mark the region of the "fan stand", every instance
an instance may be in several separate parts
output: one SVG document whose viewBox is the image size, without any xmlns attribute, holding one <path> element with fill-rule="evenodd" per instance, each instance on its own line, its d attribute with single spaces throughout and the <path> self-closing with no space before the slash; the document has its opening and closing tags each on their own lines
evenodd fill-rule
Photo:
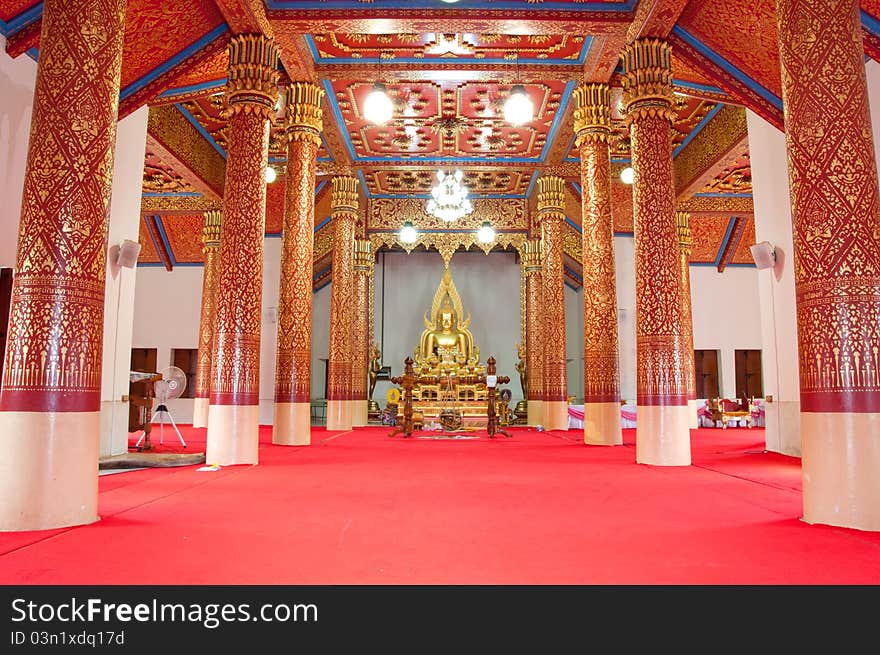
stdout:
<svg viewBox="0 0 880 655">
<path fill-rule="evenodd" d="M 154 412 L 149 423 L 153 423 L 157 416 L 159 417 L 160 433 L 160 446 L 163 442 L 164 430 L 164 424 L 163 415 L 167 415 L 167 416 L 179 439 L 185 449 L 187 446 L 168 408 L 164 403 L 160 403 Z M 134 446 L 138 449 L 146 435 L 146 431 L 144 431 Z"/>
</svg>

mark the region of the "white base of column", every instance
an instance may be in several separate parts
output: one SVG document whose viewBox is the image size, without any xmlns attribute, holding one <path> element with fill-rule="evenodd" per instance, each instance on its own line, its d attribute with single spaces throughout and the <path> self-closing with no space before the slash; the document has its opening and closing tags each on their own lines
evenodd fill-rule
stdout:
<svg viewBox="0 0 880 655">
<path fill-rule="evenodd" d="M 690 431 L 687 405 L 638 405 L 637 410 L 636 437 L 636 463 L 660 466 L 686 466 L 691 464 Z"/>
<path fill-rule="evenodd" d="M 92 523 L 98 520 L 98 471 L 100 428 L 100 412 L 0 412 L 0 531 L 44 530 Z"/>
<path fill-rule="evenodd" d="M 193 416 L 192 424 L 193 428 L 205 428 L 208 426 L 209 408 L 209 398 L 200 398 L 198 397 L 194 399 Z"/>
<path fill-rule="evenodd" d="M 101 418 L 99 457 L 104 457 L 128 453 L 128 441 L 129 401 L 102 401 L 100 414 Z"/>
<path fill-rule="evenodd" d="M 804 521 L 869 531 L 880 531 L 880 413 L 861 414 L 847 413 L 804 413 L 801 418 Z"/>
<path fill-rule="evenodd" d="M 689 399 L 688 402 L 689 420 L 690 418 L 689 427 L 691 429 L 699 429 L 699 421 L 697 413 L 697 399 Z"/>
<path fill-rule="evenodd" d="M 767 450 L 796 457 L 801 457 L 802 451 L 800 402 L 796 401 L 764 402 L 765 418 L 765 441 Z"/>
<path fill-rule="evenodd" d="M 368 425 L 368 400 L 354 400 L 350 402 L 352 406 L 352 427 L 363 427 Z"/>
<path fill-rule="evenodd" d="M 331 400 L 327 400 L 326 417 L 327 415 L 326 426 L 326 430 L 350 430 L 352 427 L 352 401 L 348 400 Z"/>
<path fill-rule="evenodd" d="M 527 424 L 530 426 L 543 426 L 543 400 L 528 400 L 527 413 Z"/>
<path fill-rule="evenodd" d="M 605 402 L 603 403 L 589 403 L 584 405 L 584 443 L 590 445 L 622 445 L 622 439 L 620 406 L 619 402 Z"/>
<path fill-rule="evenodd" d="M 568 403 L 565 401 L 545 401 L 543 403 L 543 412 L 544 428 L 547 430 L 568 430 Z"/>
<path fill-rule="evenodd" d="M 306 446 L 311 444 L 311 403 L 304 402 L 296 403 L 275 403 L 274 408 L 273 430 L 272 443 L 277 445 Z"/>
<path fill-rule="evenodd" d="M 227 466 L 241 464 L 258 464 L 259 428 L 259 405 L 211 405 L 209 411 L 206 456 L 206 463 Z"/>
</svg>

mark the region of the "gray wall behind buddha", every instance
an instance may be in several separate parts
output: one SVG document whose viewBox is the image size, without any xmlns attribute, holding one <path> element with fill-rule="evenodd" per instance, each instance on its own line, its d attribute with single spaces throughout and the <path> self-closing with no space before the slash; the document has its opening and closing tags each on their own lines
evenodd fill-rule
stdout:
<svg viewBox="0 0 880 655">
<path fill-rule="evenodd" d="M 523 398 L 516 366 L 517 360 L 516 344 L 521 341 L 520 290 L 520 265 L 514 252 L 493 252 L 487 255 L 480 251 L 455 253 L 450 262 L 450 272 L 461 297 L 465 314 L 471 314 L 470 328 L 482 362 L 486 361 L 490 355 L 495 357 L 499 375 L 509 375 L 513 402 Z M 431 304 L 444 270 L 443 260 L 437 252 L 414 251 L 410 253 L 379 253 L 375 270 L 375 338 L 382 351 L 382 363 L 391 367 L 393 376 L 401 374 L 404 359 L 413 354 L 424 328 L 423 315 L 430 314 Z M 582 343 L 582 319 L 575 307 L 580 301 L 579 293 L 566 286 L 566 336 L 569 354 L 570 395 L 582 395 L 582 375 L 576 362 L 582 362 L 582 355 L 576 353 L 578 343 Z M 384 405 L 389 383 L 379 382 L 373 398 Z"/>
</svg>

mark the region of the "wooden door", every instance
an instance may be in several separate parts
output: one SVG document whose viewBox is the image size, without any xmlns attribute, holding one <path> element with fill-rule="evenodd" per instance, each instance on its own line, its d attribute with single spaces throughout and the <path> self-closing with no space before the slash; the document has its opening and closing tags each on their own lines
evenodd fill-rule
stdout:
<svg viewBox="0 0 880 655">
<path fill-rule="evenodd" d="M 763 396 L 761 350 L 735 350 L 735 366 L 736 392 L 737 398 L 744 398 L 748 399 Z"/>
<path fill-rule="evenodd" d="M 11 297 L 13 274 L 13 268 L 0 268 L 0 375 L 2 375 L 3 366 L 5 355 Z"/>
<path fill-rule="evenodd" d="M 694 354 L 696 377 L 696 394 L 697 398 L 713 399 L 719 397 L 718 372 L 718 351 L 714 350 L 695 350 Z"/>
</svg>

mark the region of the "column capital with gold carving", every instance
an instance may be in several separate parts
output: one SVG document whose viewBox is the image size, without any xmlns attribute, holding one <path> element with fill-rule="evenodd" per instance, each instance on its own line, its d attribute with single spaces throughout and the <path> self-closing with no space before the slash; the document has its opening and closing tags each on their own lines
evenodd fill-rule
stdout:
<svg viewBox="0 0 880 655">
<path fill-rule="evenodd" d="M 203 245 L 203 252 L 208 249 L 217 249 L 220 245 L 222 221 L 222 210 L 208 210 L 203 213 L 204 220 L 202 237 Z"/>
<path fill-rule="evenodd" d="M 574 120 L 574 129 L 577 147 L 589 142 L 610 143 L 613 137 L 611 118 L 611 102 L 610 89 L 607 84 L 585 84 L 575 89 L 574 94 L 575 103 Z"/>
<path fill-rule="evenodd" d="M 260 34 L 241 34 L 231 38 L 227 47 L 229 59 L 227 71 L 226 95 L 227 113 L 231 115 L 238 112 L 253 113 L 261 115 L 268 119 L 274 112 L 278 97 L 279 65 L 279 50 L 273 40 Z"/>
<path fill-rule="evenodd" d="M 331 210 L 333 214 L 345 212 L 356 213 L 358 208 L 358 178 L 351 176 L 337 176 L 332 178 Z"/>
<path fill-rule="evenodd" d="M 354 246 L 354 270 L 367 273 L 372 273 L 374 265 L 374 258 L 372 250 L 372 244 L 370 240 L 366 239 L 355 239 Z"/>
<path fill-rule="evenodd" d="M 287 137 L 292 141 L 303 140 L 311 141 L 320 147 L 321 143 L 320 135 L 323 127 L 322 103 L 325 95 L 323 88 L 309 82 L 289 82 L 285 94 L 285 124 Z"/>
<path fill-rule="evenodd" d="M 542 243 L 540 239 L 529 239 L 524 242 L 520 250 L 523 272 L 527 275 L 540 273 L 543 265 L 542 250 Z"/>
<path fill-rule="evenodd" d="M 692 241 L 690 225 L 690 213 L 677 210 L 676 215 L 677 226 L 679 241 L 679 245 L 683 254 L 690 255 L 692 245 Z"/>
<path fill-rule="evenodd" d="M 676 115 L 673 109 L 672 60 L 672 48 L 665 40 L 653 38 L 635 40 L 625 48 L 623 55 L 623 101 L 627 124 L 642 115 L 662 117 L 672 121 Z"/>
<path fill-rule="evenodd" d="M 537 184 L 537 211 L 540 217 L 546 214 L 564 214 L 565 204 L 565 183 L 564 179 L 558 176 L 548 175 L 538 177 Z"/>
</svg>

